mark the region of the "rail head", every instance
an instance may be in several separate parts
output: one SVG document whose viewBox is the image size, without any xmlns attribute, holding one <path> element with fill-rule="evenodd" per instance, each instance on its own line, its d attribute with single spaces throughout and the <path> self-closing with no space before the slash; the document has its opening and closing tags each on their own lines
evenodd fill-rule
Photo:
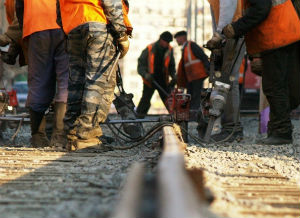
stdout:
<svg viewBox="0 0 300 218">
<path fill-rule="evenodd" d="M 167 126 L 163 128 L 164 147 L 163 152 L 158 164 L 158 187 L 160 211 L 159 210 L 160 217 L 180 218 L 185 217 L 198 218 L 203 217 L 209 218 L 218 216 L 210 212 L 208 203 L 200 198 L 185 169 L 184 154 L 185 144 L 179 139 L 178 132 L 175 128 Z"/>
</svg>

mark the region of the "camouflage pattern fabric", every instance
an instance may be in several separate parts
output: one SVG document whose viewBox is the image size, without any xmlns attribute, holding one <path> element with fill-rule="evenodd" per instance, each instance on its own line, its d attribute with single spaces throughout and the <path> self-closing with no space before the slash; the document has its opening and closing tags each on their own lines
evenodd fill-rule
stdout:
<svg viewBox="0 0 300 218">
<path fill-rule="evenodd" d="M 79 138 L 83 139 L 94 138 L 103 135 L 99 123 L 105 121 L 111 105 L 114 95 L 114 90 L 116 83 L 116 71 L 113 72 L 109 81 L 107 81 L 109 73 L 111 69 L 116 56 L 116 47 L 113 41 L 113 37 L 107 32 L 106 25 L 95 22 L 90 22 L 73 29 L 68 35 L 67 46 L 67 50 L 69 54 L 69 65 L 70 69 L 69 76 L 67 110 L 64 120 L 67 133 L 69 139 L 74 139 Z"/>
</svg>

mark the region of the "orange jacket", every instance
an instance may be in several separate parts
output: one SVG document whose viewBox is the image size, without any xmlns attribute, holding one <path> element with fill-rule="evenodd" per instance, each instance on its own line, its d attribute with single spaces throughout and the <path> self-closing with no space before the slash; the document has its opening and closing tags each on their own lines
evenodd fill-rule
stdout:
<svg viewBox="0 0 300 218">
<path fill-rule="evenodd" d="M 207 75 L 203 62 L 194 55 L 191 48 L 191 41 L 188 41 L 186 45 L 183 49 L 183 55 L 178 66 L 178 76 L 177 80 L 179 88 L 180 87 L 184 87 L 186 86 L 186 82 L 189 82 L 207 77 Z"/>
<path fill-rule="evenodd" d="M 107 19 L 103 9 L 101 0 L 89 0 L 84 3 L 80 1 L 60 0 L 60 10 L 63 28 L 65 33 L 68 34 L 70 31 L 78 26 L 88 22 L 97 22 L 105 24 L 108 24 L 109 22 Z M 127 29 L 126 34 L 131 35 L 132 30 L 132 26 L 128 18 L 129 7 L 126 5 L 125 0 L 122 0 L 122 8 L 124 23 Z"/>
<path fill-rule="evenodd" d="M 248 32 L 245 37 L 246 45 L 248 53 L 251 55 L 259 53 L 265 51 L 282 47 L 290 44 L 299 40 L 300 40 L 300 20 L 292 3 L 291 0 L 273 0 L 271 10 L 267 18 L 261 23 Z M 248 8 L 247 0 L 243 4 L 244 10 Z"/>
<path fill-rule="evenodd" d="M 107 24 L 108 22 L 103 9 L 101 5 L 101 0 L 92 0 L 84 1 L 87 3 L 82 3 L 82 1 L 80 1 L 60 0 L 60 8 L 63 27 L 65 33 L 67 34 L 73 29 L 82 24 L 89 22 L 97 22 Z"/>
<path fill-rule="evenodd" d="M 172 47 L 170 45 L 164 57 L 164 70 L 165 80 L 168 85 L 169 82 L 169 66 L 171 58 L 172 51 Z M 147 46 L 148 50 L 148 73 L 153 74 L 154 74 L 154 65 L 155 55 L 152 48 L 154 44 L 151 44 Z M 151 83 L 143 78 L 144 83 L 150 87 L 151 87 Z"/>
<path fill-rule="evenodd" d="M 37 32 L 50 29 L 56 29 L 60 28 L 56 22 L 56 1 L 54 0 L 24 0 L 24 11 L 23 32 L 23 38 Z"/>
<path fill-rule="evenodd" d="M 10 25 L 13 21 L 15 16 L 15 1 L 13 0 L 6 0 L 5 4 L 6 14 L 7 20 Z"/>
</svg>

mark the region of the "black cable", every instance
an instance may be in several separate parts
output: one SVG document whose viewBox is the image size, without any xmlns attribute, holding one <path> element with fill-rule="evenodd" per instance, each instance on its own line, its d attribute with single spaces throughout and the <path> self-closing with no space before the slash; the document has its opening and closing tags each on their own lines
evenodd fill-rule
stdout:
<svg viewBox="0 0 300 218">
<path fill-rule="evenodd" d="M 157 124 L 148 131 L 145 136 L 142 137 L 141 140 L 134 144 L 132 144 L 128 146 L 117 146 L 103 145 L 107 148 L 114 150 L 127 150 L 136 147 L 141 144 L 148 140 L 151 137 L 160 130 L 164 127 L 167 126 L 173 126 L 173 123 L 169 122 L 162 122 L 158 124 Z"/>
</svg>

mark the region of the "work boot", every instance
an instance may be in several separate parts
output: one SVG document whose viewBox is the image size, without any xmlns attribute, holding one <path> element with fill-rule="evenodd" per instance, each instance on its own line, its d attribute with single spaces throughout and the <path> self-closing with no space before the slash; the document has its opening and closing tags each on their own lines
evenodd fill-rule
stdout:
<svg viewBox="0 0 300 218">
<path fill-rule="evenodd" d="M 63 120 L 66 110 L 66 103 L 60 102 L 56 102 L 54 106 L 54 114 L 53 127 L 53 131 L 51 137 L 50 146 L 55 147 L 61 149 L 65 149 L 65 147 L 67 143 L 67 139 L 66 135 L 64 131 L 64 125 Z"/>
<path fill-rule="evenodd" d="M 102 129 L 99 127 L 91 128 L 91 129 L 89 128 L 75 127 L 76 134 L 75 134 L 78 138 L 87 139 L 99 137 L 102 135 Z"/>
<path fill-rule="evenodd" d="M 215 143 L 227 142 L 231 142 L 235 141 L 239 142 L 243 140 L 243 131 L 239 129 L 240 130 L 235 130 L 233 133 L 233 130 L 225 129 L 226 130 L 221 130 L 221 132 L 217 134 L 211 136 L 212 141 Z"/>
<path fill-rule="evenodd" d="M 31 145 L 34 147 L 45 147 L 49 146 L 49 141 L 46 135 L 45 130 L 46 124 L 46 120 L 44 116 L 44 113 L 37 112 L 30 109 L 29 111 L 31 124 L 31 134 L 32 136 L 31 141 Z"/>
<path fill-rule="evenodd" d="M 68 139 L 68 142 L 66 148 L 69 151 L 76 151 L 78 150 L 91 148 L 94 149 L 100 148 L 101 141 L 97 138 L 83 139 L 76 139 L 72 138 L 74 139 Z"/>
<path fill-rule="evenodd" d="M 292 144 L 293 142 L 293 140 L 291 136 L 289 137 L 282 137 L 274 135 L 271 135 L 265 138 L 261 139 L 260 139 L 256 141 L 256 144 L 267 145 L 277 145 Z"/>
</svg>

